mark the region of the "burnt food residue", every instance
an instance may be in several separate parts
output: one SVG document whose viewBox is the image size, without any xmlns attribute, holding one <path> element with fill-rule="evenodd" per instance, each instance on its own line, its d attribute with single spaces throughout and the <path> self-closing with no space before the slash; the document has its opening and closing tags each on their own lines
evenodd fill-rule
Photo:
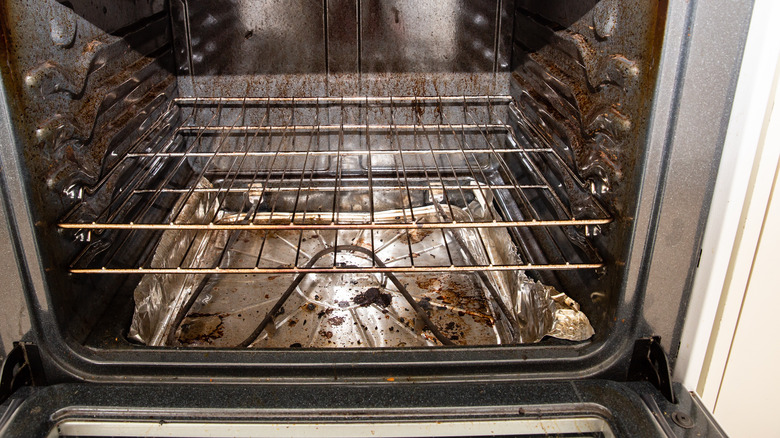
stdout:
<svg viewBox="0 0 780 438">
<path fill-rule="evenodd" d="M 355 296 L 353 300 L 355 304 L 366 307 L 372 304 L 377 304 L 378 306 L 385 307 L 389 306 L 392 300 L 392 296 L 387 293 L 383 293 L 377 288 L 372 287 L 361 293 Z"/>
</svg>

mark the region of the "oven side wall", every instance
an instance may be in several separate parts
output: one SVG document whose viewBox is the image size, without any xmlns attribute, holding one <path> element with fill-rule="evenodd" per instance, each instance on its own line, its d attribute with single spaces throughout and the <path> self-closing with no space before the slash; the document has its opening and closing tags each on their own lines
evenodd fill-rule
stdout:
<svg viewBox="0 0 780 438">
<path fill-rule="evenodd" d="M 37 256 L 47 280 L 50 306 L 40 310 L 53 313 L 66 337 L 80 343 L 87 337 L 119 286 L 115 279 L 82 279 L 67 276 L 67 264 L 92 236 L 81 232 L 63 232 L 57 228 L 58 221 L 74 206 L 87 199 L 99 210 L 115 195 L 116 181 L 100 181 L 107 168 L 116 164 L 117 158 L 149 128 L 147 120 L 166 108 L 176 92 L 170 22 L 166 2 L 162 0 L 111 3 L 85 0 L 62 1 L 46 0 L 32 2 L 0 1 L 0 66 L 9 112 L 11 142 L 3 146 L 18 158 L 21 172 L 18 176 L 25 186 L 27 208 L 31 211 L 31 222 L 37 236 L 37 245 L 23 250 Z M 18 213 L 22 206 L 13 206 Z M 97 289 L 107 293 L 96 294 Z"/>
<path fill-rule="evenodd" d="M 663 1 L 644 1 L 592 0 L 579 2 L 518 0 L 514 23 L 512 67 L 512 93 L 519 110 L 518 136 L 535 146 L 553 149 L 579 177 L 574 178 L 548 164 L 549 173 L 557 173 L 563 187 L 582 186 L 600 200 L 615 221 L 608 225 L 566 230 L 571 242 L 591 242 L 605 260 L 605 268 L 597 272 L 544 272 L 539 274 L 547 284 L 557 284 L 580 304 L 595 326 L 597 338 L 603 340 L 615 333 L 615 325 L 624 324 L 615 319 L 616 309 L 620 305 L 628 251 L 632 236 L 639 183 L 648 146 L 646 141 L 665 28 L 667 3 Z M 562 189 L 560 195 L 579 217 L 593 213 L 582 207 L 574 191 Z"/>
</svg>

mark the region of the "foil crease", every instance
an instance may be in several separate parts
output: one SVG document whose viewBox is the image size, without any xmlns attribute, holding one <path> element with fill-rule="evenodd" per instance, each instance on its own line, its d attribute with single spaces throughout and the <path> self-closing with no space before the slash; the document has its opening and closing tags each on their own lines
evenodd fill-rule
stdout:
<svg viewBox="0 0 780 438">
<path fill-rule="evenodd" d="M 547 336 L 574 341 L 583 341 L 593 336 L 594 331 L 587 317 L 581 310 L 577 302 L 562 292 L 528 277 L 523 270 L 513 271 L 486 271 L 483 278 L 490 282 L 515 319 L 514 326 L 506 328 L 513 334 L 514 341 L 520 343 L 535 343 Z M 135 289 L 135 311 L 129 333 L 131 339 L 151 346 L 178 345 L 170 340 L 175 337 L 173 322 L 178 309 L 188 301 L 205 279 L 207 275 L 170 275 L 146 274 Z M 213 267 L 228 242 L 228 232 L 181 230 L 169 230 L 164 233 L 151 262 L 151 268 L 169 266 L 173 262 L 184 267 Z M 506 228 L 457 228 L 447 230 L 451 240 L 464 247 L 460 250 L 478 264 L 523 264 Z M 434 205 L 415 209 L 415 214 L 422 218 L 450 220 L 452 215 L 455 220 L 463 222 L 489 219 L 498 213 L 491 208 L 492 202 L 480 196 L 463 208 L 444 206 L 433 192 Z M 194 192 L 176 222 L 185 223 L 207 223 L 214 217 L 214 222 L 227 223 L 240 220 L 241 216 L 218 211 L 214 192 Z M 496 322 L 508 326 L 511 322 L 505 317 Z M 502 312 L 494 302 L 494 314 L 498 315 Z M 197 187 L 212 187 L 204 180 Z M 387 212 L 390 218 L 399 212 Z"/>
<path fill-rule="evenodd" d="M 134 291 L 135 309 L 128 335 L 130 339 L 152 346 L 166 345 L 164 340 L 168 337 L 172 319 L 177 311 L 196 290 L 206 275 L 201 274 L 169 275 L 156 275 L 152 274 L 143 277 Z M 186 267 L 211 267 L 220 253 L 208 250 L 215 245 L 224 245 L 226 234 L 217 232 L 193 230 L 165 230 L 151 260 L 150 268 L 161 268 L 175 264 Z M 214 192 L 194 191 L 173 223 L 201 223 L 208 222 L 217 215 L 218 204 Z M 197 188 L 211 188 L 210 184 L 204 179 L 198 183 Z M 179 211 L 179 204 L 172 211 Z"/>
</svg>

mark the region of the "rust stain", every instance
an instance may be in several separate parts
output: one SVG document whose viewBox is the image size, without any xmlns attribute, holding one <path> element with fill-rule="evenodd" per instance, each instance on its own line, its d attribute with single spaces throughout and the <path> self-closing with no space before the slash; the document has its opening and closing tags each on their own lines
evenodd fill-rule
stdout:
<svg viewBox="0 0 780 438">
<path fill-rule="evenodd" d="M 434 232 L 436 230 L 430 229 L 421 229 L 413 228 L 408 231 L 408 237 L 409 243 L 414 244 L 419 243 Z"/>
<path fill-rule="evenodd" d="M 345 318 L 340 316 L 336 316 L 329 318 L 328 321 L 331 325 L 335 326 L 339 326 L 343 324 L 345 320 Z"/>
</svg>

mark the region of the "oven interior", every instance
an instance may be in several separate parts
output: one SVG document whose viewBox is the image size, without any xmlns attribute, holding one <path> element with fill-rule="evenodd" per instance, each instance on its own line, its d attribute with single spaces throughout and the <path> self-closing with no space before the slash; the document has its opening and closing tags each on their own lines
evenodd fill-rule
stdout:
<svg viewBox="0 0 780 438">
<path fill-rule="evenodd" d="M 139 349 L 155 347 L 268 348 L 360 348 L 539 343 L 556 347 L 577 342 L 547 335 L 552 323 L 547 316 L 534 323 L 535 308 L 553 305 L 561 292 L 586 315 L 595 334 L 579 341 L 599 345 L 613 334 L 622 287 L 665 14 L 664 2 L 601 0 L 578 1 L 238 0 L 211 2 L 203 0 L 61 1 L 2 2 L 1 66 L 27 180 L 29 199 L 54 312 L 62 335 L 72 343 L 100 349 Z M 522 299 L 518 289 L 538 291 L 547 301 Z"/>
</svg>

